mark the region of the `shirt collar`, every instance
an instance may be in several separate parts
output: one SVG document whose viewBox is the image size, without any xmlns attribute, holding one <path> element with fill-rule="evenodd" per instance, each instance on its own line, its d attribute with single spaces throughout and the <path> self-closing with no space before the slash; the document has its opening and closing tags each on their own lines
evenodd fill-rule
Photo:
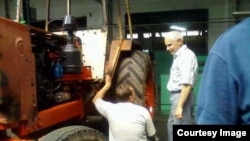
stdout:
<svg viewBox="0 0 250 141">
<path fill-rule="evenodd" d="M 178 55 L 182 54 L 180 53 L 184 51 L 182 50 L 185 50 L 187 48 L 187 44 L 186 46 L 185 44 L 181 46 L 176 52 L 173 56 L 174 56 L 175 59 Z"/>
</svg>

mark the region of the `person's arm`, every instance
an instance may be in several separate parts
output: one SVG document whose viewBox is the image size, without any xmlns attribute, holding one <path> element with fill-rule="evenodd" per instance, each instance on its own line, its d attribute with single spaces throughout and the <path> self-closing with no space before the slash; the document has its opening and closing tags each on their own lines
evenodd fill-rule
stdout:
<svg viewBox="0 0 250 141">
<path fill-rule="evenodd" d="M 105 84 L 97 93 L 92 100 L 93 103 L 95 103 L 97 99 L 100 99 L 98 98 L 102 99 L 105 95 L 106 93 L 109 89 L 111 85 L 111 77 L 109 75 L 105 75 Z"/>
<path fill-rule="evenodd" d="M 190 94 L 192 89 L 192 85 L 188 84 L 183 84 L 182 87 L 180 97 L 179 97 L 175 113 L 175 117 L 178 119 L 182 118 L 182 115 L 183 107 L 186 101 Z"/>
</svg>

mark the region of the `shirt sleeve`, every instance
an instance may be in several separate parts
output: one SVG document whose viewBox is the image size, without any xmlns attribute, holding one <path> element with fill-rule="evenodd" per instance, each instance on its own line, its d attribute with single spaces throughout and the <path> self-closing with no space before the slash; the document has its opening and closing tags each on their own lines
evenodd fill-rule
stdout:
<svg viewBox="0 0 250 141">
<path fill-rule="evenodd" d="M 180 69 L 181 78 L 180 83 L 183 84 L 189 84 L 194 85 L 197 72 L 198 66 L 196 65 L 198 65 L 196 57 L 193 53 L 189 52 L 185 53 L 180 59 L 181 59 L 179 63 L 180 63 L 179 66 L 181 66 Z"/>
<path fill-rule="evenodd" d="M 103 100 L 104 99 L 99 98 L 101 99 L 97 99 L 94 104 L 98 112 L 105 117 L 107 117 L 108 113 L 106 112 L 108 112 L 107 108 L 108 110 L 111 105 L 111 103 Z"/>
</svg>

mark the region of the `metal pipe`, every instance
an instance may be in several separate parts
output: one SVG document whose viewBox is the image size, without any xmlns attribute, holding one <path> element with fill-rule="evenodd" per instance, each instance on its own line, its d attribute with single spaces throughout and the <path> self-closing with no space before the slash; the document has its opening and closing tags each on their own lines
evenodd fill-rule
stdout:
<svg viewBox="0 0 250 141">
<path fill-rule="evenodd" d="M 106 29 L 106 27 L 108 22 L 107 21 L 107 13 L 106 4 L 106 0 L 103 0 L 102 3 L 103 11 L 104 25 Z"/>
<path fill-rule="evenodd" d="M 133 39 L 132 25 L 130 12 L 129 1 L 130 0 L 125 0 L 126 4 L 126 9 L 128 21 L 129 27 L 129 31 L 131 39 Z"/>
<path fill-rule="evenodd" d="M 70 15 L 71 13 L 71 0 L 67 0 L 67 15 Z"/>
<path fill-rule="evenodd" d="M 21 7 L 22 3 L 21 5 L 21 0 L 17 0 L 17 4 L 16 13 L 16 22 L 20 22 L 20 17 Z"/>
<path fill-rule="evenodd" d="M 46 7 L 46 13 L 45 26 L 45 31 L 48 31 L 48 27 L 50 16 L 50 0 L 47 0 Z"/>
<path fill-rule="evenodd" d="M 121 14 L 120 1 L 121 0 L 117 0 L 118 14 L 118 23 L 119 31 L 120 39 L 123 39 L 122 29 L 122 25 Z"/>
</svg>

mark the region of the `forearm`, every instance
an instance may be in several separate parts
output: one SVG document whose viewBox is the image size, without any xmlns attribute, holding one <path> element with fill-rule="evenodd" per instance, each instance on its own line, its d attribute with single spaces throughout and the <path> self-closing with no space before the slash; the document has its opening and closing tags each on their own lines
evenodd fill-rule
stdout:
<svg viewBox="0 0 250 141">
<path fill-rule="evenodd" d="M 97 93 L 92 100 L 93 103 L 95 103 L 97 99 L 101 98 L 102 99 L 105 95 L 107 91 L 108 91 L 111 86 L 111 77 L 109 75 L 105 75 L 105 84 Z"/>
<path fill-rule="evenodd" d="M 97 93 L 92 100 L 92 101 L 94 104 L 96 100 L 100 98 L 102 99 L 105 95 L 108 90 L 109 90 L 109 86 L 105 85 L 103 85 L 105 86 L 101 88 Z"/>
<path fill-rule="evenodd" d="M 191 92 L 192 88 L 192 85 L 188 84 L 184 84 L 182 87 L 181 92 L 177 105 L 178 108 L 183 108 L 183 106 L 185 103 L 185 102 L 189 96 Z"/>
</svg>

